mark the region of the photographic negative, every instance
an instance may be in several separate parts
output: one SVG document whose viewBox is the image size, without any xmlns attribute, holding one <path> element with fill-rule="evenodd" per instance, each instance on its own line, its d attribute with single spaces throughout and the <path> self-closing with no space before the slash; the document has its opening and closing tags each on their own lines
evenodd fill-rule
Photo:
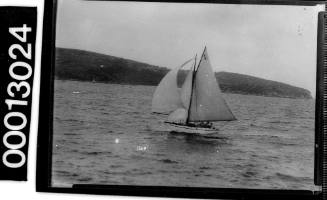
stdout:
<svg viewBox="0 0 327 200">
<path fill-rule="evenodd" d="M 306 190 L 314 191 L 315 111 L 316 93 L 318 14 L 326 9 L 323 3 L 305 5 L 194 3 L 89 1 L 71 1 L 59 0 L 57 6 L 54 71 L 53 110 L 53 126 L 51 156 L 51 187 L 70 188 L 76 185 L 102 185 L 215 188 Z"/>
</svg>

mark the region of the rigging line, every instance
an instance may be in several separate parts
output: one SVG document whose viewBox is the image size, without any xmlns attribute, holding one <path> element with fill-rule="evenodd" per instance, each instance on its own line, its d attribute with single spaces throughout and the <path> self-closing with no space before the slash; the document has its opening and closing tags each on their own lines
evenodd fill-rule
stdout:
<svg viewBox="0 0 327 200">
<path fill-rule="evenodd" d="M 194 82 L 195 74 L 195 69 L 196 65 L 197 53 L 195 57 L 195 61 L 192 71 L 193 69 L 192 78 L 191 91 L 189 105 L 187 114 L 186 123 L 187 125 L 189 122 L 190 113 L 191 109 L 190 110 L 191 106 L 193 93 L 193 87 L 194 83 L 192 82 Z"/>
<path fill-rule="evenodd" d="M 203 58 L 207 59 L 206 58 L 205 55 L 206 49 L 206 45 L 201 56 L 201 58 L 199 62 L 196 70 L 193 75 L 192 84 L 192 93 L 194 89 L 195 91 L 196 86 L 196 85 L 197 84 L 193 83 L 197 72 L 199 68 Z M 197 99 L 195 95 L 195 101 L 196 105 L 197 105 Z M 197 106 L 196 106 L 195 108 L 197 111 Z M 191 106 L 191 103 L 190 104 Z"/>
<path fill-rule="evenodd" d="M 206 53 L 206 45 L 204 49 L 204 50 L 201 56 L 201 58 L 196 69 L 197 72 L 198 70 L 198 69 L 200 66 L 201 60 L 202 62 L 203 56 L 206 60 L 205 51 Z"/>
</svg>

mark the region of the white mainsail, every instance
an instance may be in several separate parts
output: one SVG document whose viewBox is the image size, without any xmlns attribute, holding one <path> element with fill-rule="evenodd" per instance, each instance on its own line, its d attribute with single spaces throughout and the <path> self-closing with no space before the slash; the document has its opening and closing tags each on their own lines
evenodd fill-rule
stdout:
<svg viewBox="0 0 327 200">
<path fill-rule="evenodd" d="M 230 121 L 236 119 L 229 108 L 223 97 L 217 81 L 211 66 L 207 52 L 205 48 L 196 72 L 193 84 L 193 93 L 191 101 L 191 105 L 189 110 L 188 119 L 189 122 L 204 121 Z"/>
<path fill-rule="evenodd" d="M 152 101 L 152 112 L 157 113 L 165 114 L 169 114 L 170 113 L 178 108 L 182 107 L 182 103 L 178 86 L 177 85 L 177 77 L 178 71 L 194 59 L 192 58 L 180 66 L 177 67 L 166 74 L 166 75 L 161 81 L 155 91 Z"/>
</svg>

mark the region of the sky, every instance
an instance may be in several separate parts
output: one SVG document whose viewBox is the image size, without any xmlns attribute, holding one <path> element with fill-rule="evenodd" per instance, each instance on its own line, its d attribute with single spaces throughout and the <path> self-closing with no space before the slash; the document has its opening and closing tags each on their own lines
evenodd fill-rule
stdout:
<svg viewBox="0 0 327 200">
<path fill-rule="evenodd" d="M 58 0 L 56 36 L 56 47 L 62 47 L 86 50 L 134 60 L 158 66 L 172 68 L 180 65 L 196 54 L 200 55 L 206 45 L 211 63 L 215 72 L 223 71 L 239 73 L 282 82 L 310 90 L 313 96 L 315 95 L 316 73 L 317 25 L 318 12 L 324 10 L 324 6 L 253 5 L 247 5 L 191 3 L 186 4 L 174 3 L 99 1 Z"/>
</svg>

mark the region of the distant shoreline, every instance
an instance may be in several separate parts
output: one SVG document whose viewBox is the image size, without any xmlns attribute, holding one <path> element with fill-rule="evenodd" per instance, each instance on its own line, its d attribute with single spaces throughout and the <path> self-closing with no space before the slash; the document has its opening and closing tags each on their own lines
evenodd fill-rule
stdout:
<svg viewBox="0 0 327 200">
<path fill-rule="evenodd" d="M 81 50 L 74 49 L 56 48 L 56 57 L 55 78 L 59 80 L 75 80 L 92 82 L 93 80 L 100 83 L 108 83 L 126 85 L 143 85 L 156 86 L 171 69 L 160 67 L 127 59 Z M 222 92 L 226 93 L 230 93 L 250 95 L 261 96 L 285 98 L 300 99 L 312 99 L 311 93 L 308 90 L 280 82 L 265 79 L 248 75 L 228 72 L 216 72 L 215 76 L 220 86 Z M 178 72 L 177 82 L 179 86 L 182 85 L 187 73 L 185 69 Z"/>
<path fill-rule="evenodd" d="M 88 80 L 68 79 L 53 78 L 55 79 L 53 80 L 62 81 L 72 81 L 81 82 L 96 83 L 107 84 L 120 85 L 137 86 L 143 86 L 156 87 L 156 85 L 147 85 L 137 84 L 119 83 L 109 82 L 101 81 L 97 81 L 93 82 Z M 297 98 L 278 96 L 273 96 L 261 95 L 245 93 L 230 92 L 226 92 L 222 91 L 223 94 L 241 95 L 254 96 L 261 97 L 278 98 L 292 99 L 299 100 L 314 100 L 314 98 Z"/>
</svg>

